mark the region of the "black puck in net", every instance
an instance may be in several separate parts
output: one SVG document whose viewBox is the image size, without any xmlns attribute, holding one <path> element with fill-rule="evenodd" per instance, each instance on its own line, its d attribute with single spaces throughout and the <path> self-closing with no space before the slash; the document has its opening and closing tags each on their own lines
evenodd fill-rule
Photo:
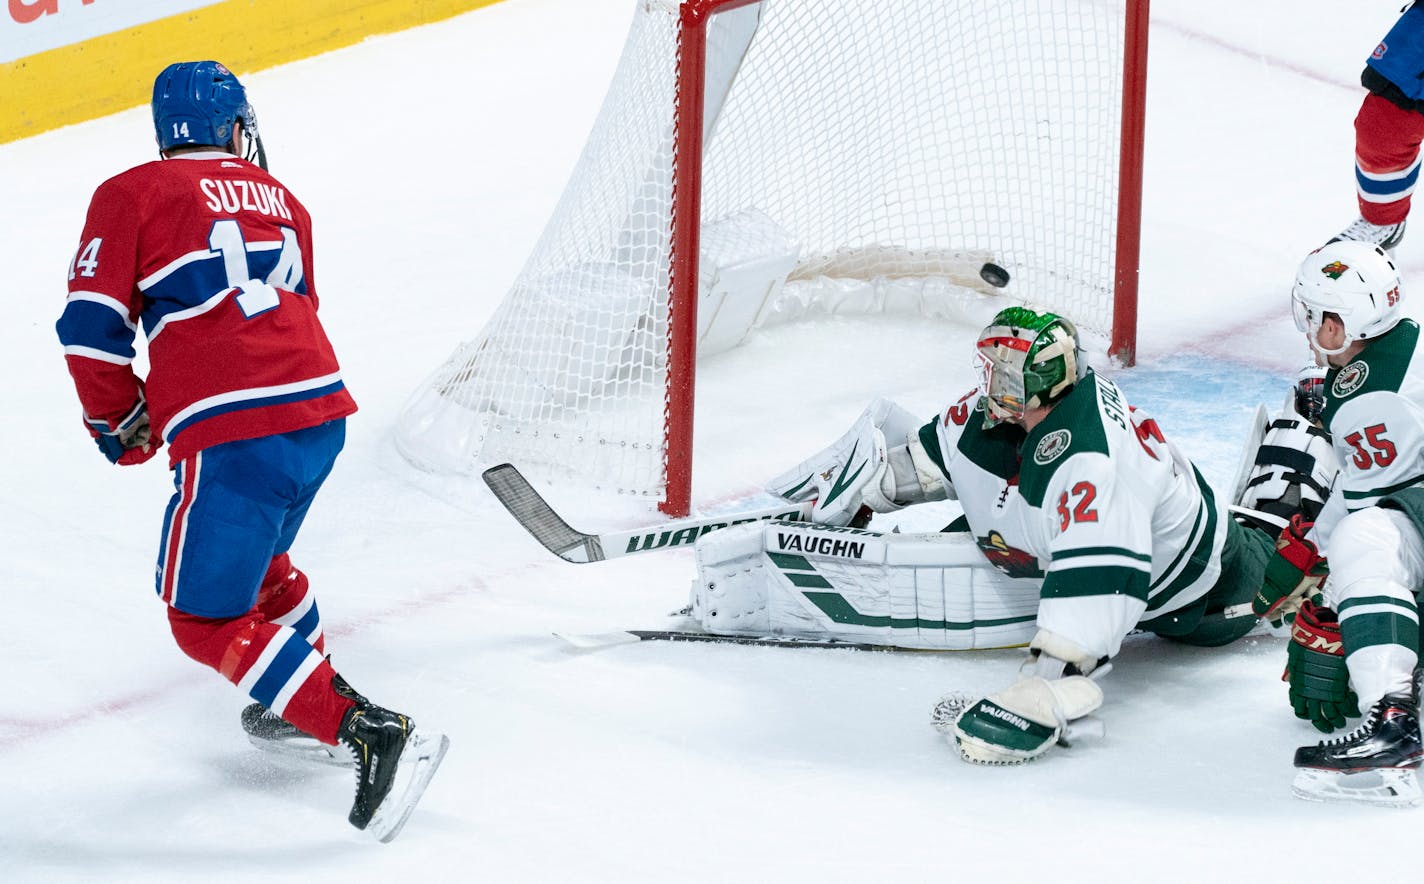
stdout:
<svg viewBox="0 0 1424 884">
<path fill-rule="evenodd" d="M 991 262 L 983 265 L 979 272 L 980 277 L 987 283 L 998 288 L 1004 288 L 1008 283 L 1010 278 L 1008 273 L 1003 267 Z"/>
</svg>

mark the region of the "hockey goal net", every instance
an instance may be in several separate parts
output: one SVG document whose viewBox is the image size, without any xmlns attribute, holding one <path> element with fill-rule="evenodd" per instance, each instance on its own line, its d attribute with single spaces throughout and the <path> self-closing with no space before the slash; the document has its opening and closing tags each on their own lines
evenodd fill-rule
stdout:
<svg viewBox="0 0 1424 884">
<path fill-rule="evenodd" d="M 1104 337 L 1119 360 L 1132 361 L 1147 0 L 638 0 L 626 46 L 598 119 L 557 209 L 504 301 L 478 337 L 459 348 L 413 397 L 399 423 L 398 448 L 419 467 L 461 473 L 508 459 L 530 474 L 648 498 L 673 515 L 690 506 L 693 387 L 697 354 L 734 346 L 757 326 L 816 310 L 891 310 L 982 316 L 1012 299 L 1051 306 Z"/>
</svg>

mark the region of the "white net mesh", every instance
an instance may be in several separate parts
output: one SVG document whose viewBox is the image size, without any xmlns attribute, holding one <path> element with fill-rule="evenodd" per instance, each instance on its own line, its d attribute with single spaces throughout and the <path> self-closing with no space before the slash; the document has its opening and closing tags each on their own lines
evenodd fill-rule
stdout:
<svg viewBox="0 0 1424 884">
<path fill-rule="evenodd" d="M 1084 328 L 1105 333 L 1111 322 L 1124 10 L 1121 0 L 1042 0 L 1022 5 L 993 0 L 766 0 L 714 16 L 708 64 L 707 139 L 701 173 L 703 236 L 699 335 L 703 349 L 733 345 L 752 328 L 827 301 L 885 309 L 893 301 L 940 316 L 942 295 L 984 301 L 966 287 L 1040 303 L 1068 313 Z M 675 109 L 677 105 L 678 4 L 673 0 L 640 0 L 622 59 L 594 130 L 553 218 L 502 305 L 478 339 L 460 348 L 415 396 L 400 423 L 399 447 L 417 465 L 467 473 L 479 465 L 510 459 L 528 473 L 651 498 L 662 497 Z M 985 286 L 977 271 L 987 260 L 1006 268 L 1012 281 L 1002 292 Z M 870 287 L 849 295 L 847 283 Z"/>
</svg>

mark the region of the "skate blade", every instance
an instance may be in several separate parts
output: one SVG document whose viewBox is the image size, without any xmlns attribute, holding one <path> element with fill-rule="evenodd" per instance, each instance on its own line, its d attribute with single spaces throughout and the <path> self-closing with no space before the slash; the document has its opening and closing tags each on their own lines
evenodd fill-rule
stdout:
<svg viewBox="0 0 1424 884">
<path fill-rule="evenodd" d="M 328 746 L 312 738 L 295 738 L 271 740 L 249 735 L 249 740 L 253 746 L 268 754 L 284 759 L 306 763 L 319 763 L 339 767 L 351 767 L 355 762 L 349 751 L 341 746 Z"/>
<path fill-rule="evenodd" d="M 395 780 L 389 793 L 373 815 L 365 831 L 382 843 L 389 843 L 399 834 L 442 761 L 450 745 L 449 737 L 437 732 L 414 731 L 405 745 L 398 760 Z"/>
<path fill-rule="evenodd" d="M 1386 768 L 1350 773 L 1309 768 L 1298 769 L 1292 785 L 1293 794 L 1305 800 L 1325 802 L 1348 802 L 1390 807 L 1414 807 L 1424 801 L 1414 769 Z"/>
</svg>

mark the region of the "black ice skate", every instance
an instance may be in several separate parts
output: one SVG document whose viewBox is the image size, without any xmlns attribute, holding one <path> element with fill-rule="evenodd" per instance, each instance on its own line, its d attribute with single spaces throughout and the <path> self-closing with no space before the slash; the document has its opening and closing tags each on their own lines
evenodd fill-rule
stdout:
<svg viewBox="0 0 1424 884">
<path fill-rule="evenodd" d="M 383 842 L 389 842 L 398 834 L 418 802 L 448 749 L 449 739 L 441 733 L 417 732 L 410 718 L 362 700 L 346 712 L 338 732 L 338 739 L 354 756 L 357 774 L 356 795 L 349 817 L 351 824 Z"/>
<path fill-rule="evenodd" d="M 1415 771 L 1424 759 L 1424 746 L 1421 740 L 1417 692 L 1386 695 L 1372 707 L 1359 727 L 1342 737 L 1297 749 L 1293 763 L 1299 769 L 1292 787 L 1294 794 L 1307 800 L 1346 801 L 1404 807 L 1418 805 L 1422 798 Z"/>
<path fill-rule="evenodd" d="M 1405 231 L 1406 221 L 1388 225 L 1375 225 L 1360 217 L 1331 239 L 1326 244 L 1346 240 L 1364 242 L 1377 245 L 1386 252 L 1393 250 L 1402 241 Z"/>
<path fill-rule="evenodd" d="M 256 747 L 270 753 L 303 761 L 313 761 L 340 766 L 351 766 L 352 758 L 348 750 L 342 745 L 328 746 L 282 719 L 260 703 L 255 702 L 242 709 L 241 724 L 251 743 Z"/>
</svg>

